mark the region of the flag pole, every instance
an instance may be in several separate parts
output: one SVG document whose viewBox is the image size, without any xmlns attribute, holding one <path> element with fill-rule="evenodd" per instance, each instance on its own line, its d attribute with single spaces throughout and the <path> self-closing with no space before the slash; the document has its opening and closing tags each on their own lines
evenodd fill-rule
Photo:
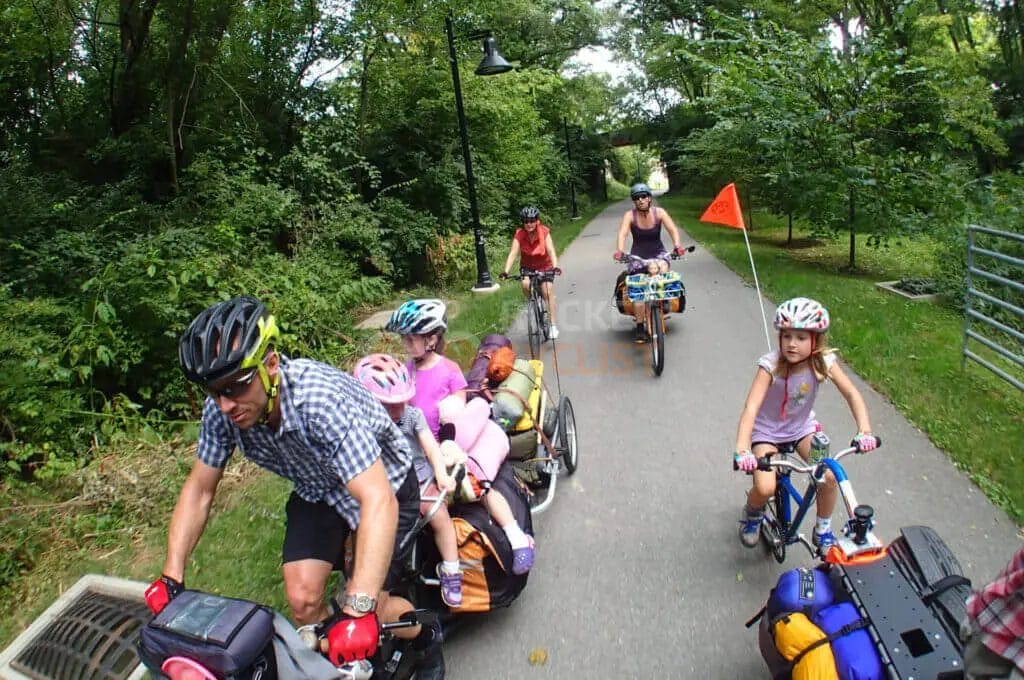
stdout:
<svg viewBox="0 0 1024 680">
<path fill-rule="evenodd" d="M 751 248 L 746 228 L 742 229 L 754 279 L 755 287 L 757 298 L 757 302 L 761 312 L 766 339 L 767 346 L 769 353 L 772 349 L 771 341 L 767 321 L 755 266 Z"/>
<path fill-rule="evenodd" d="M 758 305 L 761 312 L 768 350 L 771 351 L 771 339 L 769 331 L 753 256 L 736 188 L 734 183 L 730 183 L 723 188 L 700 217 L 699 220 L 723 225 L 742 230 L 754 280 Z"/>
</svg>

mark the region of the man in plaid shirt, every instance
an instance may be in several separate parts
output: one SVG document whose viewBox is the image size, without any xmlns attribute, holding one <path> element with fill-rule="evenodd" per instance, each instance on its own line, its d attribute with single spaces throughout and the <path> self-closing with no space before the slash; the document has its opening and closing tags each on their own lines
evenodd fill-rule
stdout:
<svg viewBox="0 0 1024 680">
<path fill-rule="evenodd" d="M 394 622 L 414 607 L 406 600 L 386 594 L 399 581 L 402 569 L 397 547 L 419 516 L 419 490 L 407 441 L 378 401 L 353 377 L 326 364 L 304 359 L 290 360 L 275 351 L 279 333 L 274 318 L 256 298 L 242 296 L 211 306 L 192 321 L 179 342 L 179 361 L 187 379 L 202 386 L 206 393 L 197 449 L 197 459 L 182 488 L 170 522 L 167 555 L 162 576 L 147 589 L 147 602 L 156 614 L 183 589 L 185 564 L 204 530 L 222 473 L 235 448 L 259 465 L 295 484 L 287 505 L 282 571 L 287 598 L 296 624 L 320 623 L 329 616 L 323 598 L 331 571 L 343 566 L 345 539 L 355 529 L 355 557 L 341 609 L 327 626 L 328 658 L 339 664 L 372 656 L 379 640 L 379 621 Z M 435 624 L 398 630 L 394 633 L 412 639 L 412 647 L 420 652 L 417 678 L 436 680 L 444 677 L 441 628 Z"/>
<path fill-rule="evenodd" d="M 967 619 L 962 627 L 961 635 L 966 643 L 964 654 L 965 668 L 969 678 L 1007 678 L 1011 680 L 1024 680 L 1024 546 L 1021 546 L 1005 569 L 990 583 L 972 594 L 967 601 Z"/>
</svg>

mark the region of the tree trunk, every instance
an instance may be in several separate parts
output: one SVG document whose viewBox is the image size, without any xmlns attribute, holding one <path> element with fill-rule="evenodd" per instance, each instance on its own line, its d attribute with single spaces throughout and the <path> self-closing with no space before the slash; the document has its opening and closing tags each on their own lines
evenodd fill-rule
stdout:
<svg viewBox="0 0 1024 680">
<path fill-rule="evenodd" d="M 851 271 L 855 269 L 855 196 L 853 188 L 851 186 L 848 190 L 848 217 L 849 239 L 849 259 L 848 266 Z"/>
<path fill-rule="evenodd" d="M 142 56 L 155 10 L 159 0 L 143 0 L 141 7 L 138 0 L 120 0 L 120 38 L 121 48 L 120 55 L 123 61 L 123 72 L 116 84 L 112 101 L 112 113 L 111 120 L 113 136 L 117 137 L 128 131 L 135 122 L 144 104 L 141 100 L 143 92 L 141 84 L 137 82 L 137 65 Z"/>
<path fill-rule="evenodd" d="M 181 130 L 189 96 L 189 89 L 184 86 L 186 80 L 185 71 L 188 46 L 191 40 L 195 5 L 195 0 L 188 0 L 183 12 L 181 32 L 177 41 L 171 48 L 168 60 L 165 78 L 165 93 L 169 151 L 169 179 L 172 191 L 176 196 L 179 190 L 178 173 L 182 163 L 184 148 L 184 141 Z"/>
<path fill-rule="evenodd" d="M 787 211 L 788 221 L 788 232 L 787 245 L 790 246 L 792 245 L 793 237 L 793 215 L 792 210 Z"/>
</svg>

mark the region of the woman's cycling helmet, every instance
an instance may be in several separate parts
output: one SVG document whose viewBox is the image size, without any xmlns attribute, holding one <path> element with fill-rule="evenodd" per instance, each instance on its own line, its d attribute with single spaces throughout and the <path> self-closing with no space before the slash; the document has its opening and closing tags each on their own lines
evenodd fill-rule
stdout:
<svg viewBox="0 0 1024 680">
<path fill-rule="evenodd" d="M 395 404 L 407 402 L 415 395 L 415 386 L 405 365 L 390 355 L 381 353 L 374 353 L 361 358 L 356 364 L 353 370 L 353 375 L 381 402 L 385 404 Z"/>
<path fill-rule="evenodd" d="M 246 368 L 258 368 L 265 387 L 269 389 L 269 382 L 262 361 L 267 351 L 279 338 L 279 331 L 273 315 L 268 314 L 263 303 L 251 296 L 240 296 L 211 306 L 198 315 L 189 325 L 181 337 L 179 345 L 179 360 L 182 371 L 189 381 L 206 385 L 217 381 Z"/>
<path fill-rule="evenodd" d="M 439 331 L 443 333 L 447 328 L 447 317 L 445 303 L 438 299 L 414 299 L 403 303 L 391 316 L 385 327 L 386 331 L 393 332 L 403 335 L 424 335 Z"/>
<path fill-rule="evenodd" d="M 635 200 L 641 195 L 653 196 L 653 192 L 647 184 L 643 183 L 635 183 L 630 190 L 630 196 L 631 200 Z"/>
<path fill-rule="evenodd" d="M 829 329 L 830 319 L 828 311 L 818 302 L 809 298 L 799 297 L 785 301 L 777 308 L 774 321 L 775 328 L 779 330 L 805 330 L 822 333 Z"/>
<path fill-rule="evenodd" d="M 539 219 L 540 213 L 539 209 L 534 206 L 524 206 L 520 211 L 520 216 L 523 221 L 537 219 Z"/>
</svg>

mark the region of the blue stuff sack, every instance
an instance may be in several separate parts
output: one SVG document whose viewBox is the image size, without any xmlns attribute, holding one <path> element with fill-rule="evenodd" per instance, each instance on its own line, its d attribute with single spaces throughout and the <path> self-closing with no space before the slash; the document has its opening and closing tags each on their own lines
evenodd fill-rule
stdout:
<svg viewBox="0 0 1024 680">
<path fill-rule="evenodd" d="M 769 619 L 774 619 L 777 615 L 788 612 L 801 612 L 810 618 L 820 610 L 834 603 L 834 592 L 832 584 L 828 576 L 820 570 L 803 567 L 799 567 L 783 573 L 771 593 L 767 604 L 766 615 Z"/>
<path fill-rule="evenodd" d="M 840 680 L 882 680 L 886 677 L 878 651 L 866 629 L 861 628 L 831 640 L 831 646 Z M 853 604 L 847 601 L 822 608 L 812 619 L 830 638 L 840 632 L 843 627 L 860 622 L 862 618 Z"/>
</svg>

